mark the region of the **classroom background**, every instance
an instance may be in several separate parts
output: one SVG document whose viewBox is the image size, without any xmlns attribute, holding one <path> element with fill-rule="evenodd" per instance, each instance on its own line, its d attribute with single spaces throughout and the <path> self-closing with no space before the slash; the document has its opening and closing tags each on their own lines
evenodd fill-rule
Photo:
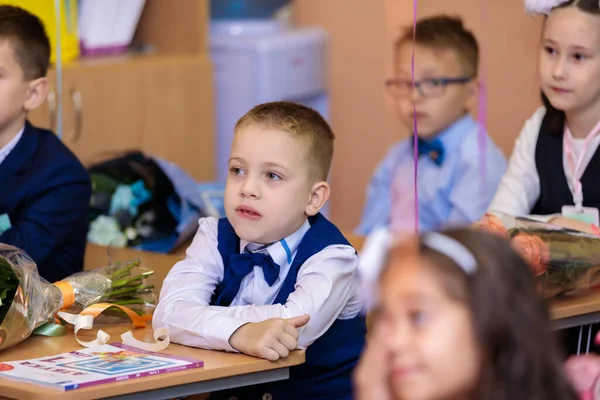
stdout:
<svg viewBox="0 0 600 400">
<path fill-rule="evenodd" d="M 391 145 L 409 134 L 400 127 L 382 82 L 391 74 L 393 39 L 413 21 L 413 1 L 388 0 L 104 0 L 63 0 L 39 2 L 32 0 L 2 0 L 28 8 L 43 19 L 55 48 L 50 76 L 52 89 L 44 106 L 29 115 L 34 124 L 54 130 L 88 168 L 134 149 L 174 164 L 174 170 L 187 174 L 185 183 L 200 200 L 213 215 L 219 213 L 219 195 L 226 176 L 228 151 L 236 119 L 254 105 L 265 101 L 290 100 L 313 106 L 330 121 L 337 137 L 331 176 L 332 196 L 324 212 L 345 232 L 351 232 L 359 220 L 365 198 L 365 188 L 374 168 Z M 486 86 L 485 112 L 488 132 L 508 157 L 523 122 L 540 103 L 536 69 L 541 20 L 525 14 L 522 1 L 482 2 L 475 0 L 419 0 L 416 12 L 418 17 L 441 13 L 460 16 L 477 35 L 481 48 L 481 80 Z M 163 257 L 179 258 L 194 228 L 196 214 L 189 224 L 180 223 L 177 239 L 166 249 L 138 246 L 137 250 L 151 250 L 142 256 L 150 263 L 174 264 Z M 97 260 L 108 252 L 115 258 L 126 257 L 130 242 L 115 247 L 114 241 L 99 238 L 111 229 L 104 220 L 97 224 L 85 260 Z M 473 104 L 473 114 L 482 108 Z"/>
</svg>

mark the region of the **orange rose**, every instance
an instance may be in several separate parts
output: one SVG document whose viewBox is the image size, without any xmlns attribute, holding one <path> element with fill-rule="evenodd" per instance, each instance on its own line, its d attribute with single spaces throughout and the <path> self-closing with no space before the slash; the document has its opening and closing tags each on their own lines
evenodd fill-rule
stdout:
<svg viewBox="0 0 600 400">
<path fill-rule="evenodd" d="M 512 238 L 512 247 L 523 257 L 525 261 L 529 263 L 533 273 L 536 277 L 545 273 L 549 259 L 549 249 L 542 239 L 537 236 L 527 234 L 527 233 L 520 232 Z"/>
<path fill-rule="evenodd" d="M 507 238 L 508 236 L 508 231 L 504 226 L 501 220 L 496 216 L 488 213 L 484 215 L 482 219 L 474 224 L 474 227 L 485 231 L 491 233 L 499 235 L 499 236 Z"/>
</svg>

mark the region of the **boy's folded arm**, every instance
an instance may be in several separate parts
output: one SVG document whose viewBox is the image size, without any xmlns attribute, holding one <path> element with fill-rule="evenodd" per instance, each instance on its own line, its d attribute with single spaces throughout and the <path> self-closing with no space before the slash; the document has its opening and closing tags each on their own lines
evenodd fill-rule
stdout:
<svg viewBox="0 0 600 400">
<path fill-rule="evenodd" d="M 22 208 L 13 218 L 10 228 L 0 235 L 0 242 L 15 246 L 23 250 L 39 264 L 43 262 L 51 253 L 57 244 L 64 241 L 78 219 L 88 219 L 87 215 L 91 192 L 91 182 L 82 175 L 78 180 L 54 182 L 52 186 L 47 188 L 41 193 L 37 194 L 34 200 Z"/>
<path fill-rule="evenodd" d="M 223 263 L 217 248 L 217 220 L 213 218 L 204 218 L 199 220 L 199 227 L 191 245 L 187 249 L 185 259 L 177 263 L 171 270 L 163 283 L 160 295 L 160 300 L 153 316 L 153 328 L 164 327 L 169 329 L 171 339 L 175 342 L 185 345 L 209 349 L 235 351 L 229 344 L 229 338 L 239 327 L 247 322 L 225 315 L 226 307 L 210 306 L 211 297 L 216 287 L 223 277 Z"/>
<path fill-rule="evenodd" d="M 229 342 L 230 337 L 238 328 L 247 323 L 264 321 L 271 318 L 290 318 L 307 314 L 311 317 L 310 321 L 301 331 L 299 347 L 305 348 L 325 332 L 338 317 L 354 293 L 357 259 L 354 249 L 349 246 L 330 246 L 307 260 L 299 271 L 295 290 L 288 298 L 285 304 L 257 306 L 253 305 L 228 307 L 210 306 L 212 294 L 223 277 L 223 264 L 217 249 L 217 222 L 213 219 L 205 219 L 200 221 L 199 229 L 186 254 L 186 259 L 176 264 L 169 273 L 163 284 L 159 303 L 154 313 L 153 320 L 153 328 L 164 327 L 169 329 L 171 338 L 174 342 L 196 347 L 220 350 L 234 351 Z M 360 305 L 357 301 L 356 313 L 360 312 Z"/>
<path fill-rule="evenodd" d="M 166 301 L 155 310 L 153 318 L 153 329 L 164 327 L 168 329 L 172 341 L 184 345 L 214 350 L 237 351 L 229 344 L 229 339 L 235 331 L 247 322 L 225 315 L 226 307 L 203 305 L 196 300 L 189 297 L 182 297 L 174 301 Z M 179 294 L 183 296 L 184 292 Z"/>
<path fill-rule="evenodd" d="M 340 315 L 356 292 L 356 279 L 357 257 L 354 249 L 349 246 L 334 245 L 329 247 L 309 258 L 299 270 L 294 292 L 290 294 L 285 304 L 280 304 L 256 306 L 254 305 L 229 307 L 223 310 L 225 316 L 241 321 L 252 322 L 257 322 L 272 318 L 278 318 L 287 319 L 307 314 L 311 317 L 308 324 L 299 329 L 300 336 L 298 342 L 299 348 L 304 349 L 325 333 Z M 361 311 L 361 304 L 357 299 L 354 304 L 355 310 L 347 310 L 348 317 L 353 317 Z"/>
<path fill-rule="evenodd" d="M 229 339 L 238 328 L 247 323 L 264 321 L 273 318 L 289 318 L 309 314 L 311 319 L 305 327 L 300 329 L 299 348 L 305 348 L 324 333 L 338 317 L 354 293 L 357 258 L 354 249 L 348 246 L 331 246 L 307 260 L 299 272 L 295 290 L 284 304 L 257 306 L 253 305 L 226 307 L 210 306 L 211 296 L 222 276 L 223 266 L 211 261 L 210 246 L 204 247 L 205 251 L 201 252 L 199 244 L 199 234 L 197 234 L 185 260 L 175 265 L 164 282 L 160 302 L 154 313 L 153 322 L 154 328 L 165 327 L 169 329 L 172 341 L 186 345 L 216 350 L 237 351 L 229 344 Z M 209 269 L 221 269 L 220 276 Z M 360 312 L 360 303 L 356 304 L 356 313 Z"/>
</svg>

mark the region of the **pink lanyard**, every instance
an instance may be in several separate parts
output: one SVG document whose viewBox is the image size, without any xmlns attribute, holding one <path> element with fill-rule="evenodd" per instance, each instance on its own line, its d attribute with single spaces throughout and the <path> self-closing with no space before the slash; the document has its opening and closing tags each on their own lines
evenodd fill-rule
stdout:
<svg viewBox="0 0 600 400">
<path fill-rule="evenodd" d="M 568 167 L 572 173 L 573 195 L 573 200 L 577 211 L 582 211 L 583 196 L 582 191 L 581 177 L 585 169 L 583 165 L 590 143 L 600 132 L 600 123 L 599 121 L 586 138 L 582 149 L 577 161 L 576 162 L 572 144 L 571 133 L 566 123 L 565 124 L 563 138 L 563 145 Z"/>
</svg>

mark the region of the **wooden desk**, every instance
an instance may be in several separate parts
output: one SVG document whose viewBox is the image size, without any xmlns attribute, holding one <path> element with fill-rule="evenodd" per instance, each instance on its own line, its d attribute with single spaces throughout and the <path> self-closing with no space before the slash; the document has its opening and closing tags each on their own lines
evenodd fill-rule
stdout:
<svg viewBox="0 0 600 400">
<path fill-rule="evenodd" d="M 166 399 L 202 393 L 207 393 L 225 389 L 281 380 L 289 379 L 289 367 L 305 363 L 305 355 L 303 351 L 294 352 L 284 360 L 272 362 L 244 355 L 190 348 L 171 343 L 163 352 L 170 354 L 194 358 L 204 361 L 203 368 L 147 377 L 68 391 L 63 391 L 43 386 L 0 378 L 0 398 L 53 400 L 76 400 L 107 398 L 132 399 Z M 60 337 L 50 337 L 34 336 L 14 347 L 0 352 L 0 362 L 36 358 L 72 351 L 81 348 L 75 340 L 72 329 L 67 335 Z M 106 327 L 102 329 L 111 335 L 113 341 L 120 341 L 120 335 L 132 327 L 128 325 Z M 138 340 L 153 341 L 151 328 L 132 330 Z M 80 330 L 80 340 L 92 340 L 95 336 Z"/>
<path fill-rule="evenodd" d="M 569 296 L 551 301 L 551 317 L 554 323 L 556 329 L 561 329 L 592 324 L 600 322 L 600 289 L 592 292 Z"/>
</svg>

